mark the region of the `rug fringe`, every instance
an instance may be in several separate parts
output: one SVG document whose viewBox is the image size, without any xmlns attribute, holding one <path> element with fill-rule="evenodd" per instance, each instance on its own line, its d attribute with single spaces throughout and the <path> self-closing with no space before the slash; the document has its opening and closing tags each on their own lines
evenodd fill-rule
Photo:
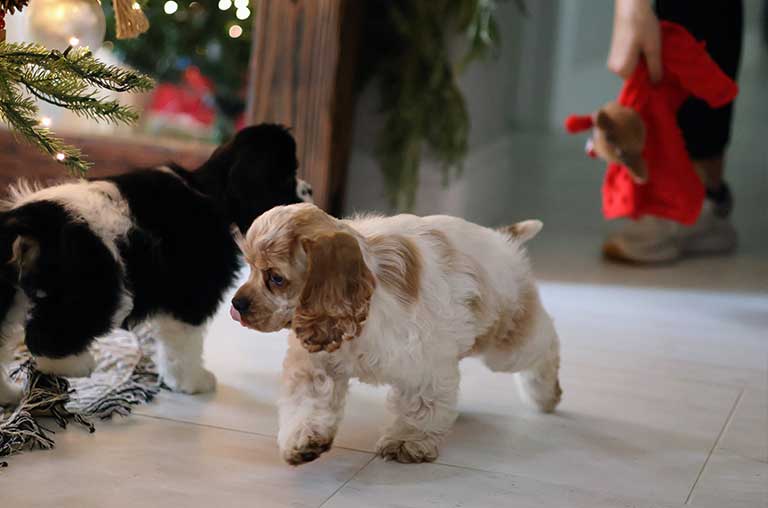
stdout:
<svg viewBox="0 0 768 508">
<path fill-rule="evenodd" d="M 25 380 L 26 389 L 19 405 L 8 418 L 0 423 L 0 457 L 6 456 L 26 450 L 35 449 L 49 449 L 54 447 L 54 442 L 51 436 L 55 432 L 40 425 L 36 418 L 43 416 L 51 416 L 59 427 L 66 428 L 67 424 L 73 421 L 85 427 L 91 432 L 95 431 L 93 424 L 84 416 L 70 412 L 65 406 L 70 400 L 72 391 L 66 378 L 44 374 L 36 370 L 33 360 L 27 360 L 11 373 L 11 378 Z"/>
<path fill-rule="evenodd" d="M 144 404 L 152 401 L 160 390 L 158 375 L 150 370 L 139 366 L 127 381 L 111 390 L 106 395 L 102 394 L 97 397 L 90 397 L 81 391 L 78 395 L 77 413 L 102 420 L 108 420 L 116 415 L 127 416 L 131 413 L 134 406 Z"/>
<path fill-rule="evenodd" d="M 42 417 L 51 417 L 59 427 L 64 428 L 71 422 L 84 426 L 91 433 L 95 432 L 95 427 L 88 418 L 104 420 L 110 419 L 116 415 L 128 416 L 134 406 L 152 401 L 162 388 L 153 358 L 154 346 L 150 327 L 140 327 L 135 334 L 141 356 L 130 375 L 124 382 L 105 392 L 103 386 L 81 387 L 76 394 L 66 378 L 40 373 L 32 359 L 25 360 L 11 373 L 11 377 L 24 384 L 26 388 L 19 406 L 9 414 L 0 411 L 0 458 L 28 450 L 53 448 L 55 444 L 53 437 L 54 431 L 41 426 L 38 419 Z M 8 463 L 0 460 L 0 468 L 8 467 Z"/>
</svg>

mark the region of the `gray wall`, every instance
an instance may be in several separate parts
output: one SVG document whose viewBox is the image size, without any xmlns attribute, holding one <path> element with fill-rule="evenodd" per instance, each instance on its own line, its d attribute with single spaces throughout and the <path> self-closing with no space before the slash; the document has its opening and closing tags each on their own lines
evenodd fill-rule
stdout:
<svg viewBox="0 0 768 508">
<path fill-rule="evenodd" d="M 512 1 L 500 3 L 499 18 L 502 35 L 502 50 L 498 60 L 474 63 L 460 79 L 472 120 L 468 166 L 461 179 L 445 188 L 438 166 L 424 158 L 416 212 L 424 213 L 473 208 L 469 205 L 481 186 L 482 167 L 504 163 L 512 169 L 527 162 L 513 151 L 500 160 L 498 147 L 513 138 L 528 140 L 522 143 L 526 150 L 543 153 L 556 150 L 563 143 L 583 146 L 583 140 L 562 134 L 562 121 L 569 113 L 588 113 L 617 95 L 622 82 L 605 68 L 612 26 L 613 0 L 527 0 L 529 14 L 523 18 Z M 377 101 L 375 90 L 367 90 L 358 104 L 352 155 L 349 171 L 346 211 L 375 209 L 392 212 L 386 204 L 380 172 L 373 154 L 375 135 L 382 122 L 376 113 Z M 738 100 L 734 138 L 736 145 L 765 146 L 761 142 L 750 144 L 756 136 L 764 136 L 764 125 L 754 125 L 757 116 L 739 113 L 759 110 L 766 100 L 763 90 L 768 79 L 764 75 L 766 52 L 761 40 L 760 15 L 764 0 L 745 0 L 745 48 L 742 67 L 742 93 Z M 528 187 L 539 185 L 535 180 L 547 177 L 542 171 L 529 171 L 520 184 Z M 580 156 L 580 147 L 572 151 Z"/>
</svg>

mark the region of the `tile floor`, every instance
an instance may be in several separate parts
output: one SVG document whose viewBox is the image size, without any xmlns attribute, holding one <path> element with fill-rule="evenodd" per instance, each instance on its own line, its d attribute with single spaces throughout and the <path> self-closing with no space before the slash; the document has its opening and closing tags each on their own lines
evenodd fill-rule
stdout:
<svg viewBox="0 0 768 508">
<path fill-rule="evenodd" d="M 354 384 L 335 450 L 320 461 L 295 469 L 280 462 L 275 443 L 275 401 L 284 346 L 284 334 L 258 334 L 239 328 L 222 310 L 213 323 L 206 351 L 208 366 L 218 374 L 220 387 L 216 394 L 192 397 L 164 392 L 157 402 L 139 408 L 134 416 L 100 425 L 92 436 L 75 427 L 58 433 L 56 450 L 18 455 L 0 473 L 0 497 L 3 506 L 117 507 L 136 506 L 224 506 L 367 507 L 500 506 L 589 507 L 671 507 L 675 506 L 753 508 L 768 507 L 768 298 L 764 293 L 546 281 L 541 284 L 544 301 L 557 320 L 563 344 L 562 382 L 565 392 L 562 405 L 554 415 L 540 415 L 522 406 L 508 375 L 492 374 L 474 360 L 464 362 L 460 417 L 436 464 L 409 466 L 383 462 L 370 452 L 389 417 L 384 406 L 385 390 Z M 595 269 L 630 275 L 632 268 L 607 266 L 593 259 Z"/>
<path fill-rule="evenodd" d="M 194 397 L 165 393 L 131 417 L 99 425 L 94 435 L 73 427 L 57 434 L 55 451 L 26 453 L 12 458 L 8 469 L 0 470 L 0 507 L 116 507 L 145 506 L 372 507 L 636 507 L 765 508 L 768 504 L 768 332 L 768 215 L 764 196 L 768 195 L 768 147 L 764 142 L 768 103 L 758 92 L 768 66 L 747 67 L 743 90 L 729 170 L 738 204 L 734 218 L 743 238 L 739 252 L 732 257 L 691 260 L 677 265 L 646 269 L 605 264 L 596 255 L 604 230 L 596 200 L 601 170 L 581 154 L 582 140 L 555 135 L 509 134 L 474 154 L 467 163 L 466 178 L 444 191 L 436 171 L 425 171 L 418 212 L 459 214 L 489 225 L 534 216 L 545 219 L 545 231 L 530 246 L 546 306 L 555 318 L 563 343 L 562 375 L 563 403 L 554 415 L 538 415 L 521 405 L 508 375 L 492 374 L 471 359 L 462 365 L 461 415 L 436 464 L 407 466 L 380 461 L 370 452 L 389 418 L 384 407 L 385 390 L 357 384 L 352 388 L 346 416 L 333 451 L 316 462 L 296 469 L 281 463 L 277 451 L 275 401 L 284 346 L 284 334 L 259 334 L 240 329 L 223 309 L 212 324 L 205 359 L 220 381 L 216 394 Z M 384 208 L 368 155 L 358 152 L 353 159 L 349 209 Z"/>
</svg>

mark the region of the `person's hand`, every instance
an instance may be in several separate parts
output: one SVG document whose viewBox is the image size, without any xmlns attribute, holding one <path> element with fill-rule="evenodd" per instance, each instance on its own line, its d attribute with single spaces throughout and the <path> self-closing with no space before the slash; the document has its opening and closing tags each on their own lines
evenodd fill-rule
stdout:
<svg viewBox="0 0 768 508">
<path fill-rule="evenodd" d="M 635 69 L 641 55 L 645 58 L 652 82 L 657 83 L 662 78 L 661 45 L 661 38 L 659 22 L 657 17 L 653 11 L 649 0 L 615 0 L 614 24 L 610 51 L 606 67 L 626 80 Z"/>
</svg>

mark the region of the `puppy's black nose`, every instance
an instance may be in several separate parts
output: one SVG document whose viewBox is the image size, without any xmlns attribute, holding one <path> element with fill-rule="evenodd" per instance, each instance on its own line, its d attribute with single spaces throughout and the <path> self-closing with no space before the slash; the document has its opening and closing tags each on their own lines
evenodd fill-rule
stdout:
<svg viewBox="0 0 768 508">
<path fill-rule="evenodd" d="M 250 303 L 247 298 L 240 297 L 236 297 L 231 301 L 232 305 L 238 312 L 242 313 L 247 311 Z"/>
</svg>

